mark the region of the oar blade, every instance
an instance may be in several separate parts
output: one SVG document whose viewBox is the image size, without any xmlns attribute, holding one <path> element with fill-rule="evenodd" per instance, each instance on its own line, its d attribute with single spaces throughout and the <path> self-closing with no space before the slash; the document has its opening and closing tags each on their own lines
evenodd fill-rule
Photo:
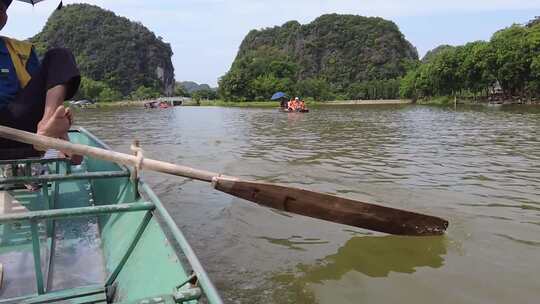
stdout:
<svg viewBox="0 0 540 304">
<path fill-rule="evenodd" d="M 437 217 L 397 209 L 353 200 L 312 191 L 273 184 L 245 181 L 227 177 L 220 177 L 213 181 L 214 187 L 219 190 L 238 197 L 272 208 L 319 219 L 391 234 L 416 236 L 435 235 L 442 235 L 448 226 L 448 221 Z"/>
</svg>

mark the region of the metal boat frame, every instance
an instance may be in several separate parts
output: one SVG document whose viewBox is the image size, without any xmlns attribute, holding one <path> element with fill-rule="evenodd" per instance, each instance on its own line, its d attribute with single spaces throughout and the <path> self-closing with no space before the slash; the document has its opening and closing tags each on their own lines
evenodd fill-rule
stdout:
<svg viewBox="0 0 540 304">
<path fill-rule="evenodd" d="M 140 178 L 135 178 L 131 169 L 125 166 L 86 157 L 82 168 L 73 168 L 66 159 L 27 159 L 0 161 L 0 166 L 11 165 L 14 177 L 0 178 L 0 190 L 11 192 L 29 211 L 0 215 L 0 227 L 4 228 L 14 224 L 25 227 L 31 236 L 21 243 L 32 253 L 35 278 L 35 293 L 4 298 L 0 288 L 0 303 L 48 303 L 60 301 L 67 303 L 195 303 L 204 295 L 208 303 L 223 303 L 219 295 L 187 240 L 154 192 Z M 71 220 L 75 218 L 94 218 L 98 225 L 106 278 L 98 284 L 72 287 L 60 290 L 50 289 L 51 269 L 55 255 L 55 230 L 60 220 Z M 108 149 L 109 147 L 83 128 L 69 131 L 70 141 Z M 61 189 L 68 187 L 80 188 L 86 182 L 89 197 L 82 200 L 83 204 L 69 205 Z M 52 173 L 32 177 L 32 164 L 46 165 Z M 9 237 L 0 230 L 0 253 L 21 247 L 6 245 Z M 17 185 L 35 183 L 41 186 L 40 192 L 32 193 Z M 47 254 L 44 259 L 42 252 L 45 245 Z M 23 176 L 18 175 L 23 167 Z"/>
</svg>

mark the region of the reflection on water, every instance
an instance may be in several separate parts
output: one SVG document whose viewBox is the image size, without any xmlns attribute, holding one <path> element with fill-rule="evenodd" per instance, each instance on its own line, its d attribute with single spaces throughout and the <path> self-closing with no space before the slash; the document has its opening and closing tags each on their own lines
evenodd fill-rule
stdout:
<svg viewBox="0 0 540 304">
<path fill-rule="evenodd" d="M 417 268 L 423 267 L 440 268 L 444 262 L 443 257 L 446 253 L 445 237 L 432 237 L 375 236 L 351 237 L 335 254 L 329 255 L 312 264 L 299 264 L 293 272 L 278 274 L 273 278 L 278 285 L 287 286 L 286 298 L 288 302 L 304 301 L 309 298 L 312 303 L 318 302 L 315 294 L 309 291 L 312 284 L 323 284 L 331 280 L 336 281 L 342 280 L 345 275 L 352 272 L 356 272 L 372 278 L 383 278 L 389 276 L 390 272 L 411 274 L 415 272 Z M 274 294 L 278 299 L 284 296 L 282 288 L 279 294 Z"/>
<path fill-rule="evenodd" d="M 300 236 L 293 236 L 286 239 L 273 238 L 267 237 L 260 237 L 260 239 L 264 239 L 273 244 L 284 246 L 290 249 L 302 251 L 306 251 L 306 249 L 297 245 L 323 244 L 328 244 L 328 241 L 323 241 L 317 238 L 304 238 Z"/>
<path fill-rule="evenodd" d="M 536 303 L 540 288 L 540 277 L 533 265 L 540 265 L 540 217 L 540 107 L 502 107 L 495 109 L 458 106 L 458 110 L 418 106 L 334 106 L 314 108 L 308 114 L 285 114 L 272 109 L 246 109 L 203 107 L 178 107 L 166 110 L 146 110 L 139 108 L 105 109 L 88 109 L 77 113 L 77 121 L 117 150 L 128 152 L 132 139 L 139 139 L 147 157 L 154 158 L 250 179 L 283 183 L 335 194 L 359 200 L 436 215 L 450 220 L 450 227 L 445 238 L 406 238 L 383 236 L 364 230 L 271 211 L 213 190 L 208 184 L 146 172 L 144 177 L 152 186 L 186 235 L 227 302 L 234 303 Z"/>
<path fill-rule="evenodd" d="M 320 283 L 327 280 L 340 280 L 344 274 L 350 271 L 360 272 L 370 277 L 387 277 L 390 272 L 409 273 L 414 273 L 417 267 L 427 267 L 438 268 L 442 266 L 444 261 L 443 256 L 446 252 L 444 237 L 411 237 L 389 236 L 380 237 L 370 236 L 352 238 L 334 254 L 324 257 L 318 264 L 297 266 L 302 273 L 302 280 L 307 282 Z"/>
</svg>

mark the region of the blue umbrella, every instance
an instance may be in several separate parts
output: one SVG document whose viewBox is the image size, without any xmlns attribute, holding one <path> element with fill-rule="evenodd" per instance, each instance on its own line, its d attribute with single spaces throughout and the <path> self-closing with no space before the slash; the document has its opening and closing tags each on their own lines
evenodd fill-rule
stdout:
<svg viewBox="0 0 540 304">
<path fill-rule="evenodd" d="M 288 96 L 283 92 L 276 92 L 276 93 L 272 95 L 271 100 L 275 100 Z"/>
</svg>

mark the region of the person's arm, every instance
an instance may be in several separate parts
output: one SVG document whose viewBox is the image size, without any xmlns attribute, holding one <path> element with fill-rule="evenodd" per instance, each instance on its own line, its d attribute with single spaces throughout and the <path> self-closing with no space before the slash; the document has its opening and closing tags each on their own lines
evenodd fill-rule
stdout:
<svg viewBox="0 0 540 304">
<path fill-rule="evenodd" d="M 65 85 L 59 85 L 54 87 L 47 90 L 43 117 L 42 118 L 38 125 L 38 131 L 46 123 L 55 112 L 59 106 L 63 104 L 65 97 L 67 93 L 67 89 Z M 40 71 L 41 64 L 37 55 L 33 47 L 26 65 L 26 69 L 31 76 L 33 76 Z"/>
</svg>

